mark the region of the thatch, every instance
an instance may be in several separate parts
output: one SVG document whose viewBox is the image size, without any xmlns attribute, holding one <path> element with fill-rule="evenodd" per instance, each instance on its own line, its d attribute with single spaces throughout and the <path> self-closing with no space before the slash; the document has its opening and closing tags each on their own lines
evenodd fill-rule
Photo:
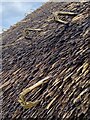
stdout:
<svg viewBox="0 0 90 120">
<path fill-rule="evenodd" d="M 74 3 L 47 3 L 29 15 L 27 15 L 24 19 L 13 26 L 8 30 L 2 34 L 3 42 L 3 47 L 2 56 L 3 60 L 2 69 L 2 84 L 0 87 L 3 91 L 2 120 L 31 120 L 35 118 L 39 120 L 41 119 L 46 120 L 90 120 L 90 70 L 90 51 L 89 46 L 90 48 L 89 15 L 89 11 L 90 2 L 80 3 L 76 2 Z M 39 100 L 39 103 L 32 107 L 28 109 L 23 108 L 18 101 L 20 93 L 27 88 L 33 86 L 36 88 L 29 92 L 26 97 L 27 101 L 34 101 Z M 54 13 L 58 11 L 62 11 L 78 13 L 74 16 L 63 15 L 59 18 L 65 21 L 68 21 L 68 24 L 61 23 L 55 20 L 53 12 Z M 25 33 L 25 28 L 34 29 L 41 29 L 39 30 L 32 31 L 28 31 L 31 33 Z M 47 76 L 51 76 L 47 82 L 42 82 L 44 78 L 49 77 Z M 29 35 L 28 37 L 25 35 Z"/>
</svg>

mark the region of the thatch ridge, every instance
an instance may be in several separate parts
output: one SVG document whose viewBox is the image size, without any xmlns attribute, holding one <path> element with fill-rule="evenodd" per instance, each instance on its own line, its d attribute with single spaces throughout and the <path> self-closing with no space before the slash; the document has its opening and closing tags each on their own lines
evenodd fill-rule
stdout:
<svg viewBox="0 0 90 120">
<path fill-rule="evenodd" d="M 81 2 L 69 3 L 56 3 L 50 2 L 52 3 L 47 3 L 41 7 L 21 21 L 2 34 L 3 41 L 2 56 L 3 60 L 2 69 L 2 85 L 0 87 L 3 91 L 2 120 L 30 120 L 34 119 L 38 120 L 42 119 L 49 120 L 90 120 L 90 80 L 89 82 L 90 75 L 90 53 L 89 46 L 90 48 L 89 21 L 89 8 L 90 2 L 80 3 Z M 22 91 L 24 89 L 28 88 L 49 75 L 52 75 L 52 78 L 46 83 L 41 85 L 29 93 L 26 98 L 31 101 L 40 100 L 40 103 L 36 106 L 29 109 L 25 109 L 20 105 L 18 101 L 19 95 Z M 57 11 L 66 11 L 78 13 L 78 15 L 74 16 L 61 16 L 60 19 L 67 20 L 69 24 L 65 24 L 54 21 L 54 17 L 52 13 Z M 42 31 L 31 31 L 28 39 L 23 35 L 23 31 L 25 28 L 42 29 Z"/>
</svg>

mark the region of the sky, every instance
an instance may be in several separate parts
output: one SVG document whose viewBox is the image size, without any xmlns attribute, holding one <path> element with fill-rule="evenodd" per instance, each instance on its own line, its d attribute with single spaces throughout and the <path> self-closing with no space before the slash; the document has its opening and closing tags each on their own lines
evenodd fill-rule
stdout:
<svg viewBox="0 0 90 120">
<path fill-rule="evenodd" d="M 33 0 L 2 0 L 0 3 L 0 31 L 1 33 L 2 29 L 4 30 L 10 28 L 10 26 L 11 26 L 23 19 L 26 15 L 28 12 L 28 14 L 40 7 L 41 5 L 48 1 L 49 0 L 35 0 L 37 1 Z"/>
</svg>

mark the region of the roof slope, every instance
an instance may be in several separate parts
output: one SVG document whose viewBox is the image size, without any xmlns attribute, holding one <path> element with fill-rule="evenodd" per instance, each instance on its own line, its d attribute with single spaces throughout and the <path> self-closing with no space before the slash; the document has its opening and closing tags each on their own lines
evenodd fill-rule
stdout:
<svg viewBox="0 0 90 120">
<path fill-rule="evenodd" d="M 3 103 L 2 108 L 3 116 L 2 120 L 21 120 L 19 119 L 26 120 L 33 120 L 30 118 L 35 118 L 39 120 L 41 118 L 47 120 L 68 120 L 66 119 L 73 120 L 90 120 L 90 79 L 89 81 L 90 75 L 90 71 L 89 73 L 90 67 L 90 51 L 89 46 L 90 48 L 89 21 L 89 8 L 90 2 L 80 3 L 74 2 L 76 3 L 47 3 L 40 8 L 35 11 L 31 14 L 26 16 L 26 18 L 21 21 L 2 34 L 3 41 L 3 45 L 2 58 L 3 58 L 2 78 L 3 79 L 1 87 L 0 87 L 3 91 Z M 50 75 L 53 77 L 46 83 L 41 85 L 34 90 L 33 90 L 27 95 L 27 99 L 32 101 L 36 100 L 40 100 L 38 105 L 29 109 L 25 109 L 19 104 L 18 99 L 19 95 L 22 91 L 24 89 L 35 84 L 37 82 Z M 70 16 L 61 16 L 62 19 L 69 21 L 69 24 L 65 24 L 54 21 L 54 18 L 52 13 L 57 11 L 66 11 L 78 13 L 78 15 L 74 17 Z M 43 29 L 40 31 L 31 31 L 28 39 L 23 36 L 23 32 L 24 28 L 28 28 Z"/>
</svg>

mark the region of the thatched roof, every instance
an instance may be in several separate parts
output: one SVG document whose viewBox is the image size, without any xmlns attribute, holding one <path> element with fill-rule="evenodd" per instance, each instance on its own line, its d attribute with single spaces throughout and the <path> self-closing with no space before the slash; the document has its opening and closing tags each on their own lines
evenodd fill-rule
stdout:
<svg viewBox="0 0 90 120">
<path fill-rule="evenodd" d="M 90 65 L 89 67 L 90 59 L 90 51 L 89 46 L 90 48 L 89 19 L 89 8 L 90 2 L 81 3 L 77 2 L 73 3 L 62 3 L 47 3 L 29 15 L 27 15 L 24 19 L 13 26 L 2 34 L 3 41 L 2 56 L 3 60 L 2 69 L 2 84 L 0 87 L 3 91 L 2 120 L 31 120 L 35 118 L 39 120 L 41 119 L 46 120 L 90 120 L 90 79 Z M 23 89 L 25 90 L 26 88 L 37 85 L 36 83 L 41 81 L 50 75 L 51 77 L 44 83 L 43 83 L 28 93 L 26 97 L 27 101 L 32 101 L 39 100 L 39 103 L 31 108 L 26 109 L 18 102 L 19 96 Z M 61 15 L 60 19 L 65 20 L 63 21 L 68 21 L 68 25 L 63 23 L 55 21 L 54 14 L 57 11 L 62 11 L 78 13 L 75 16 Z M 27 37 L 23 31 L 25 28 L 34 29 L 41 29 L 35 31 L 31 30 L 28 37 Z M 28 36 L 28 31 L 27 34 Z"/>
</svg>

